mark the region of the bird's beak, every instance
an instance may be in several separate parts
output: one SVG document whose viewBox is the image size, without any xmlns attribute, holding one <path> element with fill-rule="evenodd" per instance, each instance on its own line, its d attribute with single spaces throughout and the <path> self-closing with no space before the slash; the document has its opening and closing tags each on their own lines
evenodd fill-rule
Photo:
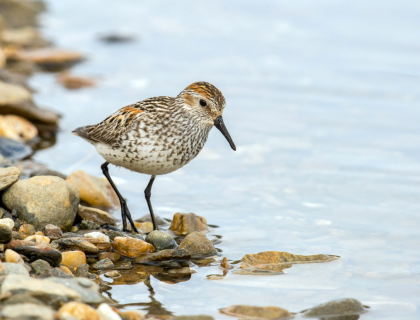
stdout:
<svg viewBox="0 0 420 320">
<path fill-rule="evenodd" d="M 223 120 L 222 116 L 218 116 L 214 121 L 214 124 L 217 129 L 222 133 L 229 143 L 232 149 L 236 151 L 236 147 L 225 125 Z"/>
</svg>

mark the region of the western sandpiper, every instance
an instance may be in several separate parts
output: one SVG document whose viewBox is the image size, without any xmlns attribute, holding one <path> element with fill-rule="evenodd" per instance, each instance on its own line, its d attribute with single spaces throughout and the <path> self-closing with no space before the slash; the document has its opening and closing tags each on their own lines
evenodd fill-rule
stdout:
<svg viewBox="0 0 420 320">
<path fill-rule="evenodd" d="M 232 149 L 236 150 L 235 145 L 224 123 L 222 116 L 225 105 L 225 99 L 220 90 L 208 82 L 197 82 L 188 86 L 176 97 L 163 96 L 147 99 L 124 107 L 114 113 L 98 124 L 78 128 L 72 132 L 94 145 L 99 153 L 106 161 L 101 167 L 105 176 L 115 191 L 120 201 L 123 224 L 123 230 L 127 232 L 127 224 L 126 219 L 128 219 L 133 230 L 137 231 L 125 200 L 120 193 L 109 175 L 108 168 L 109 163 L 140 173 L 151 175 L 151 178 L 144 192 L 153 224 L 154 230 L 158 230 L 151 203 L 151 189 L 156 176 L 170 173 L 184 166 L 197 156 L 202 149 L 213 125 L 220 130 L 229 143 Z"/>
</svg>

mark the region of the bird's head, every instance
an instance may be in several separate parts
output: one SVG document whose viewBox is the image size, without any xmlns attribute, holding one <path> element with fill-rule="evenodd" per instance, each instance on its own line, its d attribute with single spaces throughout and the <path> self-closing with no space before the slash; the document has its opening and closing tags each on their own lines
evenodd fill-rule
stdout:
<svg viewBox="0 0 420 320">
<path fill-rule="evenodd" d="M 200 121 L 210 125 L 214 125 L 218 128 L 228 141 L 232 149 L 236 151 L 236 147 L 225 125 L 222 117 L 226 102 L 224 97 L 220 90 L 211 84 L 206 82 L 195 82 L 184 89 L 176 98 L 185 110 L 194 114 L 199 117 Z"/>
</svg>

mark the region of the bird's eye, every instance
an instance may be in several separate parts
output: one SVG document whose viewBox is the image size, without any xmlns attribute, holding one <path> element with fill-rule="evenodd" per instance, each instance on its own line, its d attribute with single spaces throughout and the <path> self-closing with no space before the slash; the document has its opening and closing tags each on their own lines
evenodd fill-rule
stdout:
<svg viewBox="0 0 420 320">
<path fill-rule="evenodd" d="M 207 104 L 205 100 L 201 99 L 200 100 L 199 102 L 202 107 L 205 107 Z"/>
</svg>

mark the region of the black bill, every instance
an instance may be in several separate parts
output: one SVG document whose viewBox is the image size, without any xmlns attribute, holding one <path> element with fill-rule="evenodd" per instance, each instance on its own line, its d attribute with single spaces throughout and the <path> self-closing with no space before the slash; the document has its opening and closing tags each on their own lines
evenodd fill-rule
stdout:
<svg viewBox="0 0 420 320">
<path fill-rule="evenodd" d="M 214 121 L 214 124 L 216 128 L 220 130 L 221 134 L 222 133 L 229 143 L 232 149 L 236 151 L 236 147 L 225 125 L 223 120 L 222 116 L 218 116 Z"/>
</svg>

